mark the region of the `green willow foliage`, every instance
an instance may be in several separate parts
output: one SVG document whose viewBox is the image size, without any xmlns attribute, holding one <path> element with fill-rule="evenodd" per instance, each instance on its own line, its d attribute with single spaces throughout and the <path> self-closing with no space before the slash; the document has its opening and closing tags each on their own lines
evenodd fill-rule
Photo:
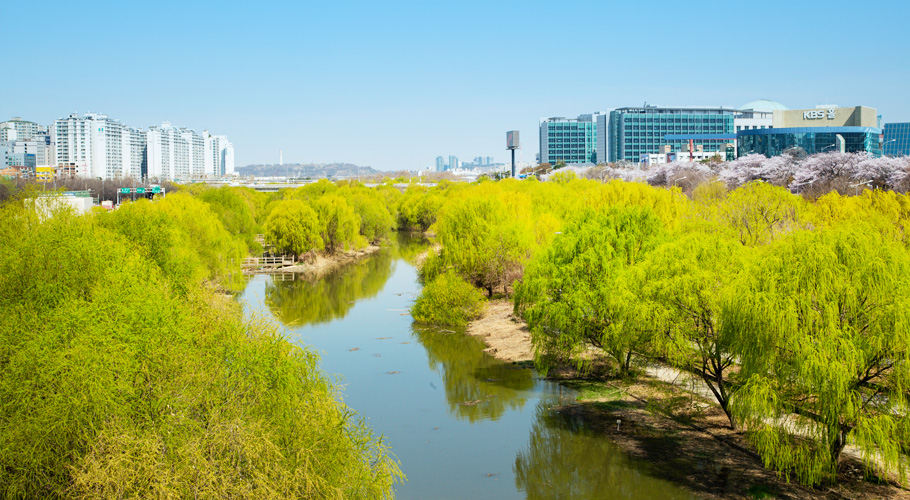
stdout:
<svg viewBox="0 0 910 500">
<path fill-rule="evenodd" d="M 869 470 L 906 473 L 910 448 L 910 409 L 907 401 L 910 378 L 907 272 L 910 244 L 910 197 L 892 192 L 868 191 L 851 198 L 832 193 L 810 202 L 767 183 L 753 182 L 729 192 L 717 180 L 695 188 L 692 201 L 677 191 L 618 181 L 603 183 L 564 176 L 551 183 L 511 180 L 434 188 L 410 187 L 398 205 L 399 228 L 427 229 L 437 235 L 441 250 L 425 259 L 420 276 L 428 284 L 421 299 L 440 308 L 447 307 L 434 283 L 443 275 L 451 287 L 456 277 L 490 292 L 493 285 L 508 294 L 513 284 L 516 313 L 528 320 L 539 366 L 544 370 L 556 362 L 572 361 L 583 367 L 601 354 L 611 360 L 621 374 L 629 374 L 634 359 L 667 362 L 700 378 L 735 427 L 741 427 L 769 467 L 809 485 L 834 480 L 840 454 L 847 444 L 859 449 Z M 423 321 L 439 321 L 424 311 Z"/>
<path fill-rule="evenodd" d="M 910 431 L 907 396 L 910 385 L 910 259 L 901 244 L 883 238 L 865 225 L 799 233 L 769 249 L 737 286 L 741 293 L 727 301 L 723 314 L 726 326 L 735 336 L 734 352 L 741 358 L 744 384 L 733 400 L 733 410 L 750 428 L 750 438 L 768 465 L 795 475 L 800 481 L 810 483 L 833 479 L 842 450 L 849 443 L 859 448 L 868 466 L 877 461 L 883 468 L 905 471 Z"/>
<path fill-rule="evenodd" d="M 218 274 L 217 254 L 235 248 L 219 239 L 225 230 L 204 203 L 187 195 L 169 195 L 167 199 L 126 205 L 115 213 L 77 216 L 64 211 L 44 220 L 15 200 L 0 207 L 0 357 L 0 493 L 6 498 L 109 498 L 113 497 L 230 498 L 375 498 L 391 495 L 391 485 L 402 476 L 385 446 L 341 402 L 337 391 L 319 374 L 316 354 L 289 343 L 270 326 L 245 322 L 238 306 L 192 281 Z M 140 229 L 161 229 L 165 244 L 142 240 Z M 184 267 L 174 270 L 163 267 L 181 263 Z M 139 228 L 128 227 L 131 216 Z"/>
<path fill-rule="evenodd" d="M 648 255 L 666 236 L 660 221 L 650 208 L 642 207 L 624 207 L 598 211 L 588 210 L 580 213 L 553 242 L 549 249 L 531 263 L 522 282 L 516 289 L 516 309 L 528 322 L 541 366 L 545 370 L 554 363 L 573 358 L 582 365 L 590 359 L 581 355 L 588 347 L 595 347 L 609 354 L 617 363 L 623 376 L 629 374 L 633 354 L 649 342 L 654 333 L 648 301 L 640 299 L 640 291 L 645 278 L 637 269 Z"/>
<path fill-rule="evenodd" d="M 485 302 L 481 293 L 454 273 L 450 271 L 438 276 L 425 286 L 421 294 L 415 302 L 411 310 L 411 314 L 418 323 L 452 326 L 465 326 L 467 322 L 480 316 Z"/>
<path fill-rule="evenodd" d="M 319 218 L 315 211 L 305 202 L 297 199 L 279 201 L 272 209 L 264 225 L 264 237 L 266 242 L 274 246 L 277 252 L 297 256 L 312 250 L 321 250 L 324 246 Z"/>
<path fill-rule="evenodd" d="M 389 240 L 396 225 L 395 218 L 402 193 L 392 186 L 369 188 L 354 182 L 346 181 L 336 184 L 323 180 L 294 189 L 286 189 L 272 196 L 263 206 L 267 242 L 275 245 L 278 252 L 297 255 L 313 250 L 329 254 L 365 247 L 368 243 L 377 244 Z M 314 211 L 314 215 L 301 207 L 301 203 Z M 313 235 L 314 227 L 317 234 Z"/>
</svg>

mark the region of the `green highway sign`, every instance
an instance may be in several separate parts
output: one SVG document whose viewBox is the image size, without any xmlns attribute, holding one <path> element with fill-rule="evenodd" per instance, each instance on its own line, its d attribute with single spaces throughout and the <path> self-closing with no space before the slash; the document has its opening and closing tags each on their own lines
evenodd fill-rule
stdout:
<svg viewBox="0 0 910 500">
<path fill-rule="evenodd" d="M 120 193 L 130 193 L 131 191 L 131 189 L 129 188 L 120 188 Z"/>
<path fill-rule="evenodd" d="M 161 187 L 156 186 L 156 187 L 151 188 L 153 193 L 160 193 L 161 191 Z"/>
<path fill-rule="evenodd" d="M 138 194 L 143 194 L 146 192 L 146 188 L 136 188 L 135 191 Z"/>
</svg>

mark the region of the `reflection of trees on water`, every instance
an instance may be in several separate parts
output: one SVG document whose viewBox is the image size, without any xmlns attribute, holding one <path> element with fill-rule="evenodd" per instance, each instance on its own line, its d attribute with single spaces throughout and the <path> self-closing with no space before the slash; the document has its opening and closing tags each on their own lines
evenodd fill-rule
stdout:
<svg viewBox="0 0 910 500">
<path fill-rule="evenodd" d="M 358 300 L 375 296 L 381 291 L 393 272 L 395 262 L 400 259 L 412 260 L 414 256 L 425 250 L 428 244 L 426 240 L 405 233 L 393 236 L 388 247 L 367 258 L 348 264 L 320 279 L 310 280 L 303 278 L 289 282 L 267 282 L 265 290 L 265 301 L 274 315 L 286 326 L 299 326 L 314 323 L 322 323 L 344 317 Z"/>
<path fill-rule="evenodd" d="M 509 365 L 495 359 L 482 352 L 485 346 L 479 338 L 465 334 L 463 329 L 449 333 L 433 327 L 424 327 L 415 325 L 413 329 L 414 335 L 427 351 L 429 368 L 437 372 L 442 368 L 447 401 L 451 411 L 460 419 L 467 419 L 472 422 L 483 419 L 497 420 L 507 409 L 514 410 L 523 407 L 526 401 L 521 395 L 522 391 L 530 390 L 534 384 L 532 370 Z"/>
<path fill-rule="evenodd" d="M 582 418 L 547 409 L 554 402 L 541 400 L 537 408 L 537 418 L 532 427 L 528 448 L 519 452 L 516 457 L 514 469 L 517 489 L 526 492 L 528 500 L 549 499 L 643 499 L 650 498 L 673 499 L 691 499 L 690 495 L 667 482 L 647 475 L 641 463 L 635 463 L 604 436 L 586 428 Z"/>
</svg>

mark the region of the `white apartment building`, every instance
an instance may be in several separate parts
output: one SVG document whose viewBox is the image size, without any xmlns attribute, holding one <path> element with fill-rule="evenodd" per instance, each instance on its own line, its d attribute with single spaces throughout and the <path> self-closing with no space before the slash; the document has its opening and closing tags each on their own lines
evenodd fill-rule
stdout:
<svg viewBox="0 0 910 500">
<path fill-rule="evenodd" d="M 232 144 L 225 135 L 211 135 L 208 131 L 204 131 L 203 136 L 205 140 L 205 170 L 206 174 L 216 176 L 235 175 L 234 164 L 234 153 Z"/>
<path fill-rule="evenodd" d="M 201 134 L 189 129 L 175 127 L 167 121 L 158 126 L 150 127 L 147 134 L 148 142 L 148 177 L 153 178 L 175 180 L 197 178 L 220 174 L 224 167 L 224 149 L 230 148 L 230 167 L 233 171 L 233 148 L 224 136 L 213 136 L 206 131 Z"/>
<path fill-rule="evenodd" d="M 21 141 L 30 140 L 45 128 L 36 123 L 23 120 L 19 117 L 14 117 L 9 120 L 4 122 L 0 122 L 0 142 Z"/>
<path fill-rule="evenodd" d="M 75 113 L 54 122 L 54 132 L 56 147 L 56 166 L 75 167 L 76 175 L 106 179 L 120 178 L 130 176 L 141 177 L 143 169 L 144 147 L 144 132 L 130 128 L 102 114 L 88 113 L 80 117 Z"/>
</svg>

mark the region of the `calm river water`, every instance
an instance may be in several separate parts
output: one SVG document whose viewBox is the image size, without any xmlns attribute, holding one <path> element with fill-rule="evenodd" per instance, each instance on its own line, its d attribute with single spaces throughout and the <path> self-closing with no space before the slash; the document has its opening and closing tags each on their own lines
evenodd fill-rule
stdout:
<svg viewBox="0 0 910 500">
<path fill-rule="evenodd" d="M 393 244 L 368 258 L 348 266 L 316 282 L 301 280 L 282 282 L 263 275 L 251 279 L 241 298 L 247 313 L 271 317 L 286 328 L 287 336 L 321 353 L 321 368 L 342 386 L 346 405 L 365 417 L 373 431 L 386 437 L 408 480 L 395 488 L 398 499 L 614 499 L 691 498 L 687 494 L 666 481 L 648 475 L 646 464 L 630 460 L 609 441 L 587 430 L 583 422 L 562 416 L 549 408 L 563 400 L 574 401 L 574 394 L 541 378 L 532 370 L 504 364 L 483 353 L 483 342 L 460 332 L 414 326 L 407 312 L 420 289 L 415 270 L 408 261 L 427 248 L 426 243 L 401 234 Z"/>
</svg>

